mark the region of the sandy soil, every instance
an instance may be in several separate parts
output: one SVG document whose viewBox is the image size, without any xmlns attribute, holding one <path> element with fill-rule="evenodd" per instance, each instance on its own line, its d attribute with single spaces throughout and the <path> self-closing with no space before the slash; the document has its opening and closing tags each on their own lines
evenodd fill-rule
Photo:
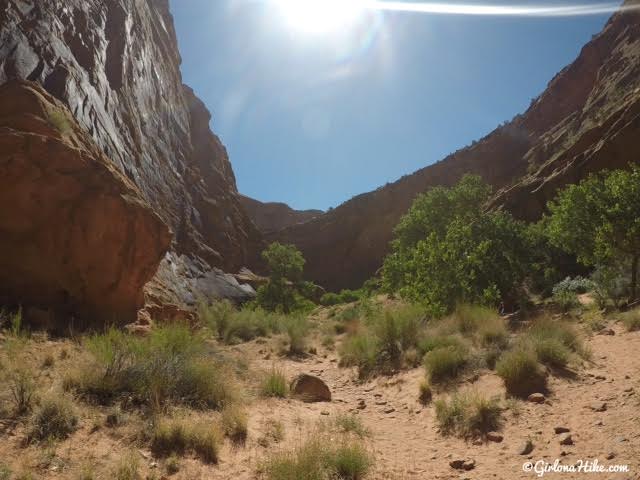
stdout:
<svg viewBox="0 0 640 480">
<path fill-rule="evenodd" d="M 327 422 L 341 413 L 356 413 L 371 433 L 367 443 L 377 462 L 371 479 L 536 479 L 536 473 L 523 473 L 523 463 L 543 460 L 552 464 L 558 458 L 563 465 L 576 465 L 579 460 L 597 460 L 601 465 L 624 464 L 629 465 L 630 473 L 547 473 L 544 478 L 640 479 L 640 333 L 629 333 L 612 323 L 613 335 L 594 335 L 587 342 L 593 353 L 592 358 L 573 378 L 552 378 L 547 402 L 543 404 L 520 402 L 517 409 L 506 411 L 502 442 L 475 443 L 441 435 L 436 428 L 433 406 L 424 407 L 417 402 L 418 386 L 424 375 L 421 368 L 388 377 L 382 377 L 363 383 L 357 382 L 355 370 L 338 368 L 336 353 L 318 346 L 318 353 L 303 360 L 291 360 L 277 355 L 277 340 L 261 340 L 225 349 L 227 354 L 242 360 L 257 382 L 259 375 L 275 366 L 291 377 L 302 372 L 320 376 L 329 386 L 333 395 L 332 403 L 307 404 L 294 400 L 260 399 L 253 395 L 249 402 L 249 439 L 242 448 L 225 443 L 219 465 L 206 466 L 194 459 L 183 459 L 181 471 L 170 478 L 179 479 L 256 479 L 256 467 L 271 453 L 293 448 L 314 432 L 318 422 Z M 21 426 L 10 421 L 0 423 L 0 460 L 18 471 L 23 468 L 38 472 L 41 478 L 62 479 L 79 478 L 81 465 L 94 464 L 97 472 L 106 471 L 128 452 L 138 457 L 143 473 L 151 478 L 163 478 L 162 462 L 154 459 L 148 450 L 139 447 L 138 429 L 134 424 L 107 430 L 103 425 L 105 412 L 98 409 L 83 411 L 80 429 L 70 439 L 51 446 L 23 446 L 24 433 Z M 476 390 L 488 396 L 505 396 L 501 382 L 492 372 L 486 371 L 460 387 Z M 32 355 L 36 365 L 44 352 L 53 352 L 57 359 L 62 349 L 70 352 L 69 359 L 57 361 L 56 368 L 78 361 L 79 349 L 68 342 L 45 342 Z M 281 443 L 265 442 L 264 438 L 270 421 L 282 422 L 286 436 Z M 467 472 L 452 469 L 448 464 L 452 459 L 475 459 L 476 468 Z M 554 427 L 569 427 L 575 445 L 561 446 Z M 518 452 L 527 439 L 532 439 L 535 448 L 528 456 Z M 594 411 L 595 402 L 606 403 L 605 411 Z M 206 422 L 217 414 L 200 414 Z M 51 375 L 45 370 L 42 374 L 43 383 Z M 365 401 L 365 409 L 356 408 L 361 399 Z M 100 478 L 113 478 L 105 473 Z"/>
</svg>

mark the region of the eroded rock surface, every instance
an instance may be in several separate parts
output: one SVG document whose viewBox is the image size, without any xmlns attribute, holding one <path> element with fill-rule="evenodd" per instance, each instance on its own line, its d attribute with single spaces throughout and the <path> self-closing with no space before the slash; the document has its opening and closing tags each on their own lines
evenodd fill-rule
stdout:
<svg viewBox="0 0 640 480">
<path fill-rule="evenodd" d="M 13 79 L 29 80 L 37 83 L 68 107 L 79 125 L 93 140 L 110 164 L 110 169 L 124 175 L 139 193 L 139 201 L 147 203 L 174 233 L 169 255 L 162 263 L 155 286 L 167 279 L 177 283 L 154 289 L 172 295 L 164 301 L 184 307 L 193 304 L 193 298 L 215 292 L 246 299 L 247 292 L 223 272 L 235 272 L 245 265 L 251 265 L 261 247 L 261 236 L 240 204 L 233 172 L 224 147 L 209 127 L 211 115 L 191 89 L 183 85 L 180 70 L 180 57 L 168 0 L 50 0 L 44 1 L 0 0 L 0 85 Z M 98 223 L 90 227 L 99 234 L 103 226 Z M 22 129 L 26 136 L 33 125 L 25 124 Z M 159 244 L 165 244 L 165 235 L 154 240 Z M 41 194 L 60 195 L 45 188 Z M 48 197 L 42 196 L 42 202 L 54 204 Z M 64 262 L 76 262 L 77 258 L 69 257 Z M 63 142 L 51 148 L 64 148 Z"/>
<path fill-rule="evenodd" d="M 143 286 L 152 277 L 171 242 L 170 230 L 144 199 L 132 182 L 119 172 L 75 121 L 67 109 L 36 84 L 14 80 L 0 87 L 0 220 L 0 299 L 5 303 L 19 302 L 26 305 L 27 317 L 63 316 L 66 322 L 77 315 L 85 321 L 120 322 L 133 318 L 143 303 Z M 44 327 L 55 327 L 55 319 L 46 318 Z"/>
</svg>

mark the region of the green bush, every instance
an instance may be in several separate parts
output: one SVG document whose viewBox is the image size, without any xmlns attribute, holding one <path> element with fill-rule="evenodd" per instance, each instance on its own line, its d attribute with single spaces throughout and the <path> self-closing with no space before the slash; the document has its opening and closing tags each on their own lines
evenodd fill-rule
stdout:
<svg viewBox="0 0 640 480">
<path fill-rule="evenodd" d="M 537 356 L 535 352 L 531 350 L 521 348 L 515 350 L 506 352 L 498 361 L 496 365 L 496 371 L 503 381 L 508 394 L 513 396 L 525 398 L 532 393 L 544 392 L 546 389 L 546 374 L 538 362 Z"/>
<path fill-rule="evenodd" d="M 425 355 L 423 362 L 429 381 L 433 384 L 441 383 L 453 380 L 458 377 L 469 363 L 470 359 L 468 351 L 465 348 L 448 346 L 436 348 Z"/>
<path fill-rule="evenodd" d="M 236 315 L 236 311 L 233 305 L 228 300 L 221 300 L 210 305 L 204 304 L 199 305 L 199 313 L 201 321 L 217 334 L 219 338 L 223 339 L 232 319 Z"/>
<path fill-rule="evenodd" d="M 634 310 L 632 311 L 626 312 L 621 315 L 621 320 L 623 324 L 628 331 L 640 331 L 640 310 Z"/>
<path fill-rule="evenodd" d="M 284 320 L 283 325 L 284 330 L 288 338 L 289 348 L 289 354 L 294 355 L 300 355 L 305 353 L 306 345 L 306 339 L 309 329 L 309 324 L 306 317 L 300 316 L 291 317 L 291 316 Z"/>
<path fill-rule="evenodd" d="M 554 340 L 558 342 L 571 352 L 574 352 L 582 356 L 589 356 L 582 339 L 576 328 L 571 324 L 564 321 L 554 320 L 548 317 L 543 317 L 536 320 L 525 335 L 524 340 L 529 340 L 535 346 L 542 342 L 549 340 Z"/>
<path fill-rule="evenodd" d="M 357 366 L 360 378 L 364 378 L 371 374 L 375 369 L 378 363 L 378 357 L 379 341 L 375 336 L 367 332 L 362 333 L 357 333 L 346 338 L 339 349 L 340 353 L 340 365 L 346 367 Z"/>
<path fill-rule="evenodd" d="M 498 430 L 501 426 L 502 416 L 502 410 L 497 399 L 487 399 L 475 393 L 457 393 L 449 401 L 439 400 L 435 402 L 436 418 L 441 432 L 446 435 L 452 434 L 464 438 L 471 438 L 484 435 L 489 432 Z"/>
<path fill-rule="evenodd" d="M 170 401 L 200 408 L 221 408 L 237 399 L 238 393 L 232 374 L 223 366 L 206 354 L 203 337 L 192 332 L 187 326 L 175 324 L 154 329 L 148 337 L 136 337 L 112 328 L 104 334 L 94 335 L 86 341 L 87 350 L 92 353 L 94 361 L 80 366 L 79 370 L 65 379 L 65 387 L 104 403 L 109 403 L 118 397 L 126 394 L 136 396 L 138 400 L 150 406 L 158 408 Z"/>
<path fill-rule="evenodd" d="M 325 294 L 321 297 L 320 302 L 323 306 L 331 306 L 350 303 L 358 301 L 362 298 L 363 294 L 361 291 L 347 290 L 342 290 L 339 294 L 331 292 Z"/>
<path fill-rule="evenodd" d="M 361 480 L 366 477 L 373 464 L 372 458 L 361 444 L 355 441 L 345 441 L 337 442 L 331 439 L 317 438 L 307 442 L 294 451 L 277 454 L 263 464 L 261 469 L 267 480 L 326 480 L 330 479 L 343 480 Z"/>
<path fill-rule="evenodd" d="M 77 429 L 78 419 L 73 406 L 69 400 L 61 396 L 50 396 L 43 399 L 34 414 L 30 431 L 28 435 L 30 439 L 38 441 L 52 439 L 65 439 Z"/>
<path fill-rule="evenodd" d="M 288 391 L 288 385 L 284 373 L 274 368 L 270 371 L 261 384 L 261 392 L 262 396 L 267 397 L 285 398 Z"/>
<path fill-rule="evenodd" d="M 267 312 L 261 309 L 250 309 L 246 308 L 231 315 L 228 320 L 226 327 L 222 334 L 222 338 L 224 342 L 230 344 L 238 342 L 246 342 L 258 337 L 264 337 L 273 333 L 279 333 L 282 328 L 283 317 L 281 315 Z"/>
<path fill-rule="evenodd" d="M 437 335 L 427 334 L 427 336 L 419 340 L 417 345 L 418 349 L 423 355 L 436 349 L 441 348 L 450 347 L 462 349 L 466 349 L 467 348 L 464 342 L 460 337 L 453 335 Z"/>
</svg>

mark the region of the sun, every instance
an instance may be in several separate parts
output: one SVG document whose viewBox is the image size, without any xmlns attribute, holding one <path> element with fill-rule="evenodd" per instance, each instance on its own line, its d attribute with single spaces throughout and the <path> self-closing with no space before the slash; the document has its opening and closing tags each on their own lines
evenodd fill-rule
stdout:
<svg viewBox="0 0 640 480">
<path fill-rule="evenodd" d="M 354 24 L 363 13 L 364 0 L 274 0 L 286 21 L 291 28 L 307 33 L 316 34 L 328 33 L 344 29 Z"/>
</svg>

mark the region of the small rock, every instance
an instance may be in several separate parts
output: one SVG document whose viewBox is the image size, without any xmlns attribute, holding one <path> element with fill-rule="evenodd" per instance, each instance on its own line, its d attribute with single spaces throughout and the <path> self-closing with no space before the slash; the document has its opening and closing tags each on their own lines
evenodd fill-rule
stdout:
<svg viewBox="0 0 640 480">
<path fill-rule="evenodd" d="M 566 427 L 560 426 L 558 426 L 554 428 L 555 433 L 558 434 L 566 433 L 570 432 L 570 429 Z"/>
<path fill-rule="evenodd" d="M 377 401 L 376 400 L 375 405 L 382 406 L 387 404 L 387 401 L 386 401 L 380 400 L 382 401 Z"/>
<path fill-rule="evenodd" d="M 483 443 L 482 440 L 478 439 L 474 439 L 476 440 L 473 440 L 472 445 L 476 446 L 480 446 L 484 444 Z"/>
<path fill-rule="evenodd" d="M 561 450 L 560 456 L 564 457 L 569 455 L 569 453 L 568 452 L 563 450 L 562 452 Z"/>
<path fill-rule="evenodd" d="M 607 454 L 606 458 L 607 460 L 611 460 L 615 458 L 616 456 L 617 455 L 613 452 L 611 452 Z"/>
<path fill-rule="evenodd" d="M 599 332 L 600 335 L 604 335 L 611 336 L 615 335 L 615 331 L 610 328 L 605 328 Z"/>
<path fill-rule="evenodd" d="M 607 404 L 604 402 L 596 402 L 592 404 L 591 405 L 590 407 L 593 411 L 598 412 L 603 412 L 607 410 Z"/>
<path fill-rule="evenodd" d="M 321 415 L 326 416 L 330 415 L 330 412 L 325 410 L 324 410 L 320 412 Z"/>
<path fill-rule="evenodd" d="M 594 378 L 597 380 L 606 380 L 606 377 L 602 375 L 596 375 Z"/>
<path fill-rule="evenodd" d="M 528 396 L 528 401 L 534 403 L 538 403 L 538 404 L 542 403 L 546 400 L 545 396 L 541 393 L 534 393 Z"/>
<path fill-rule="evenodd" d="M 450 467 L 458 470 L 462 470 L 469 471 L 475 468 L 475 460 L 469 459 L 457 459 L 449 462 Z"/>
<path fill-rule="evenodd" d="M 366 408 L 366 404 L 364 400 L 360 400 L 356 408 L 360 410 L 362 410 Z"/>
<path fill-rule="evenodd" d="M 523 446 L 518 450 L 518 454 L 521 455 L 527 455 L 531 453 L 533 451 L 534 447 L 533 442 L 529 439 L 527 439 Z"/>
<path fill-rule="evenodd" d="M 395 412 L 395 408 L 391 407 L 384 409 L 383 413 L 388 414 Z"/>
<path fill-rule="evenodd" d="M 560 439 L 559 443 L 561 444 L 559 445 L 573 445 L 574 443 L 573 439 L 571 434 L 564 434 Z"/>
<path fill-rule="evenodd" d="M 503 435 L 502 435 L 497 432 L 488 432 L 486 436 L 487 440 L 498 443 L 502 442 L 504 438 Z"/>
</svg>

